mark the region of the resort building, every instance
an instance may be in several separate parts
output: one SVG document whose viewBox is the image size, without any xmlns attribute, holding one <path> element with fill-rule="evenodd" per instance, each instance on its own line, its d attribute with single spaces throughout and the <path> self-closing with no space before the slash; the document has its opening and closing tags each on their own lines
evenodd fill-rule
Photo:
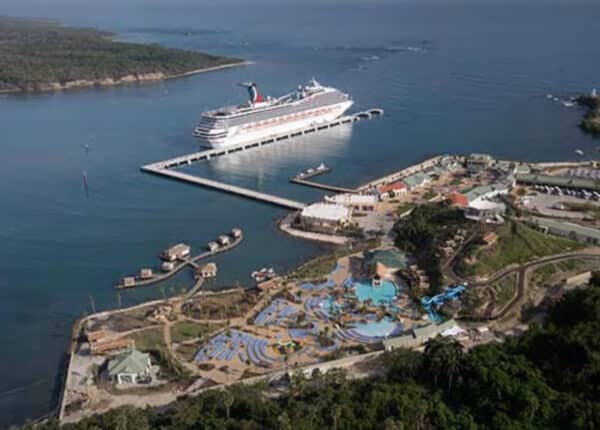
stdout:
<svg viewBox="0 0 600 430">
<path fill-rule="evenodd" d="M 148 380 L 150 376 L 151 364 L 149 353 L 143 353 L 135 349 L 131 348 L 112 359 L 108 362 L 107 371 L 109 379 L 118 384 L 134 384 Z"/>
<path fill-rule="evenodd" d="M 174 270 L 175 268 L 175 263 L 166 261 L 161 264 L 161 270 L 164 272 L 170 272 Z"/>
<path fill-rule="evenodd" d="M 582 273 L 581 273 L 568 277 L 564 279 L 564 283 L 565 287 L 570 288 L 581 286 L 581 285 L 585 285 L 589 283 L 592 277 L 592 271 L 587 271 Z"/>
<path fill-rule="evenodd" d="M 233 228 L 231 233 L 233 237 L 237 239 L 241 237 L 242 235 L 242 230 L 239 228 Z"/>
<path fill-rule="evenodd" d="M 466 218 L 478 221 L 491 218 L 504 213 L 506 209 L 505 204 L 497 200 L 498 196 L 508 194 L 515 181 L 509 178 L 507 180 L 492 184 L 476 187 L 464 193 L 453 193 L 449 195 L 449 200 L 456 206 L 463 208 L 465 213 Z"/>
<path fill-rule="evenodd" d="M 600 191 L 600 183 L 597 179 L 590 177 L 564 176 L 560 176 L 539 174 L 517 174 L 516 179 L 517 183 L 529 185 L 557 186 L 563 188 L 578 189 L 582 189 L 596 191 Z"/>
<path fill-rule="evenodd" d="M 434 324 L 431 324 L 427 326 L 418 328 L 413 330 L 413 334 L 418 343 L 422 344 L 448 330 L 452 332 L 457 325 L 456 320 L 450 319 L 438 325 Z"/>
<path fill-rule="evenodd" d="M 466 161 L 466 169 L 469 174 L 478 174 L 489 167 L 493 163 L 493 158 L 488 154 L 482 154 L 474 153 L 467 156 Z"/>
<path fill-rule="evenodd" d="M 135 285 L 135 277 L 131 276 L 127 276 L 122 279 L 122 285 L 125 287 L 131 287 Z"/>
<path fill-rule="evenodd" d="M 153 273 L 152 269 L 148 268 L 143 268 L 140 271 L 140 275 L 138 276 L 142 279 L 149 279 L 153 277 Z"/>
<path fill-rule="evenodd" d="M 172 247 L 167 249 L 161 254 L 161 258 L 166 261 L 175 261 L 175 260 L 188 258 L 190 255 L 191 249 L 188 245 L 181 243 L 177 244 Z"/>
<path fill-rule="evenodd" d="M 354 194 L 337 194 L 332 196 L 327 196 L 324 198 L 325 202 L 335 204 L 346 206 L 351 208 L 357 211 L 374 211 L 378 202 L 378 198 L 376 195 L 366 194 L 368 195 Z"/>
<path fill-rule="evenodd" d="M 212 262 L 209 263 L 205 264 L 200 267 L 199 272 L 200 276 L 205 279 L 217 277 L 217 267 L 216 263 Z"/>
<path fill-rule="evenodd" d="M 408 190 L 411 190 L 422 187 L 431 181 L 430 176 L 426 174 L 421 172 L 417 172 L 404 178 L 402 182 L 406 185 Z"/>
<path fill-rule="evenodd" d="M 384 349 L 389 352 L 399 348 L 412 348 L 423 344 L 432 338 L 434 338 L 439 335 L 446 336 L 461 336 L 465 331 L 459 327 L 455 320 L 451 319 L 438 325 L 432 324 L 422 327 L 414 329 L 409 335 L 402 336 L 383 340 Z"/>
<path fill-rule="evenodd" d="M 383 201 L 402 195 L 407 193 L 407 187 L 404 183 L 400 182 L 396 182 L 394 183 L 384 184 L 379 187 L 378 190 L 379 199 Z"/>
<path fill-rule="evenodd" d="M 301 211 L 300 216 L 301 221 L 304 227 L 313 231 L 331 233 L 336 232 L 350 224 L 352 209 L 343 205 L 324 203 L 317 203 L 306 207 Z"/>
<path fill-rule="evenodd" d="M 526 221 L 531 225 L 543 232 L 567 238 L 585 244 L 596 245 L 600 244 L 600 230 L 569 222 L 560 221 L 548 218 L 532 217 Z"/>
<path fill-rule="evenodd" d="M 219 248 L 219 244 L 217 243 L 218 242 L 212 241 L 207 244 L 207 247 L 210 252 L 214 252 L 215 251 Z"/>
<path fill-rule="evenodd" d="M 226 246 L 230 244 L 230 237 L 225 235 L 222 235 L 218 237 L 218 241 L 222 246 Z"/>
</svg>

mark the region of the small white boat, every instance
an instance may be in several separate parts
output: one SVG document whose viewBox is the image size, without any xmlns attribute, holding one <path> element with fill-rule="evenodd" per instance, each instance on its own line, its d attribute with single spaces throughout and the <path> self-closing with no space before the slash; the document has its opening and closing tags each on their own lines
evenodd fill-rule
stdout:
<svg viewBox="0 0 600 430">
<path fill-rule="evenodd" d="M 563 106 L 568 107 L 573 107 L 574 105 L 574 103 L 570 101 L 564 101 L 562 102 Z"/>
<path fill-rule="evenodd" d="M 320 170 L 319 171 L 327 169 L 327 168 L 324 163 L 319 164 L 316 168 L 316 170 Z"/>
<path fill-rule="evenodd" d="M 582 156 L 584 155 L 584 152 L 580 149 L 576 149 L 575 152 L 577 155 Z"/>
</svg>

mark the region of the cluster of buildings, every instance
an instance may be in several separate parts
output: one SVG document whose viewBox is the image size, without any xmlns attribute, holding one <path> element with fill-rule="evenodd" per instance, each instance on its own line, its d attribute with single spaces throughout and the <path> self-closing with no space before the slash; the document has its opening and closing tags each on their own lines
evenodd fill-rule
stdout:
<svg viewBox="0 0 600 430">
<path fill-rule="evenodd" d="M 380 202 L 384 202 L 401 196 L 424 187 L 433 180 L 450 173 L 461 166 L 454 157 L 442 157 L 434 164 L 428 164 L 426 168 L 419 170 L 410 169 L 410 173 L 403 177 L 395 177 L 377 186 L 369 189 L 362 193 L 343 193 L 325 197 L 323 202 L 313 204 L 303 209 L 300 214 L 300 222 L 307 230 L 324 233 L 336 233 L 352 225 L 352 215 L 358 213 L 364 213 L 377 211 Z"/>
</svg>

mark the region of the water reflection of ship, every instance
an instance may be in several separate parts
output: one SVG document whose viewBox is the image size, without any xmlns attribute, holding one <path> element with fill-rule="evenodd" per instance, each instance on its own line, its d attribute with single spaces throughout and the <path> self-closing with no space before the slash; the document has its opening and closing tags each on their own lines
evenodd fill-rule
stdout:
<svg viewBox="0 0 600 430">
<path fill-rule="evenodd" d="M 329 157 L 338 157 L 342 150 L 348 146 L 352 133 L 352 124 L 345 124 L 337 127 L 309 135 L 296 137 L 286 141 L 282 141 L 249 151 L 243 151 L 214 159 L 208 163 L 207 169 L 217 176 L 225 174 L 231 174 L 245 176 L 257 176 L 258 185 L 260 186 L 263 176 L 276 175 L 282 171 L 289 175 L 290 165 L 300 161 L 304 164 L 311 164 L 317 160 L 326 162 Z"/>
</svg>

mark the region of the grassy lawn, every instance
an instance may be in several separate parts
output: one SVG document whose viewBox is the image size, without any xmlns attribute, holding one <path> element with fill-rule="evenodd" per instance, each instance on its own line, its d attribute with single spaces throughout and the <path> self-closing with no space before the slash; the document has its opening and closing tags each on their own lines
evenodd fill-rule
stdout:
<svg viewBox="0 0 600 430">
<path fill-rule="evenodd" d="M 578 248 L 581 246 L 573 241 L 544 234 L 516 222 L 508 222 L 500 228 L 498 232 L 499 239 L 496 245 L 489 249 L 482 249 L 476 254 L 477 262 L 473 267 L 475 274 L 481 275 L 493 273 L 511 264 L 517 263 L 522 264 L 537 258 L 564 252 Z"/>
<path fill-rule="evenodd" d="M 532 276 L 533 283 L 539 286 L 543 286 L 557 271 L 556 265 L 551 263 L 552 264 L 547 264 L 540 267 L 536 268 Z"/>
<path fill-rule="evenodd" d="M 502 306 L 506 304 L 515 295 L 517 288 L 517 276 L 515 272 L 494 284 L 496 292 L 496 306 Z"/>
<path fill-rule="evenodd" d="M 154 328 L 146 330 L 135 333 L 130 336 L 135 342 L 135 346 L 137 350 L 143 351 L 158 350 L 162 350 L 166 349 L 163 337 L 163 332 L 162 328 Z"/>
<path fill-rule="evenodd" d="M 196 338 L 199 338 L 216 331 L 223 326 L 219 324 L 201 324 L 185 321 L 174 324 L 171 328 L 171 338 L 174 343 L 180 343 L 184 341 Z"/>
<path fill-rule="evenodd" d="M 178 346 L 176 350 L 177 352 L 181 357 L 182 358 L 187 361 L 192 361 L 195 355 L 198 350 L 199 346 L 198 344 L 183 344 Z"/>
<path fill-rule="evenodd" d="M 168 350 L 164 341 L 162 328 L 154 328 L 135 333 L 131 336 L 135 341 L 135 348 L 141 351 L 150 353 L 152 362 L 160 366 L 159 374 L 159 378 L 169 380 L 175 380 L 187 375 L 187 371 L 179 366 L 172 357 Z"/>
</svg>

